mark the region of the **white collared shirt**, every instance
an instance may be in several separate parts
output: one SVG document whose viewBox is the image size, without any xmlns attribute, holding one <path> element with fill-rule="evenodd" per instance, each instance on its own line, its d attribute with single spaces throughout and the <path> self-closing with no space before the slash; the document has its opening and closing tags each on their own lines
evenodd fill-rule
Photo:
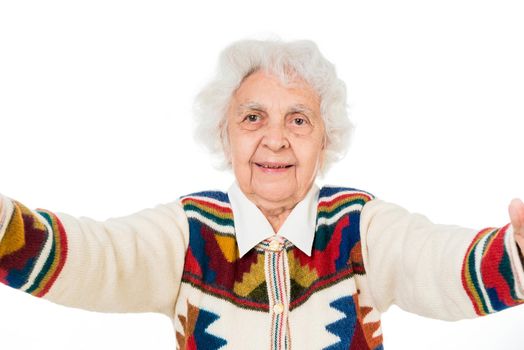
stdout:
<svg viewBox="0 0 524 350">
<path fill-rule="evenodd" d="M 247 198 L 240 188 L 236 180 L 228 190 L 228 194 L 233 213 L 235 232 L 240 257 L 241 257 L 260 242 L 268 238 L 275 236 L 284 237 L 296 246 L 296 247 L 309 256 L 311 256 L 312 247 L 315 234 L 317 210 L 317 205 L 319 193 L 319 187 L 314 183 L 302 201 L 295 206 L 277 233 L 275 233 L 269 222 L 257 206 Z"/>
</svg>

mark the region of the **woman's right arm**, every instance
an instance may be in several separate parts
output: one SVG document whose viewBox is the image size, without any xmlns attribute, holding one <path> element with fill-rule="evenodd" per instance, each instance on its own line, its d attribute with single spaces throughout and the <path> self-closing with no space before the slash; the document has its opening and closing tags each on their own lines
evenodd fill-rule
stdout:
<svg viewBox="0 0 524 350">
<path fill-rule="evenodd" d="M 85 217 L 77 218 L 61 213 L 55 213 L 45 210 L 30 210 L 20 203 L 0 195 L 0 282 L 38 297 L 42 297 L 63 305 L 103 312 L 159 312 L 171 316 L 179 287 L 188 240 L 188 228 L 187 219 L 179 202 L 156 206 L 125 217 L 113 218 L 100 222 Z"/>
<path fill-rule="evenodd" d="M 371 292 L 375 305 L 380 312 L 384 312 L 393 303 L 407 311 L 427 317 L 448 320 L 456 320 L 485 315 L 524 303 L 524 271 L 515 240 L 512 226 L 508 224 L 499 228 L 494 227 L 481 230 L 449 225 L 434 224 L 423 215 L 409 212 L 400 206 L 377 199 L 366 203 L 361 216 L 361 227 L 364 259 Z"/>
</svg>

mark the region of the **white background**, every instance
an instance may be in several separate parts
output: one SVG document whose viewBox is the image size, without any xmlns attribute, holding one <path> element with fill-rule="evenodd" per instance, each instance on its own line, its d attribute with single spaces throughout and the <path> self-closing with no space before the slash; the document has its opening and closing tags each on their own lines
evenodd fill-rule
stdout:
<svg viewBox="0 0 524 350">
<path fill-rule="evenodd" d="M 213 170 L 209 156 L 192 140 L 191 107 L 193 97 L 213 73 L 218 52 L 233 40 L 277 34 L 285 39 L 312 38 L 336 67 L 348 86 L 350 115 L 357 126 L 350 152 L 321 182 L 361 188 L 429 217 L 434 221 L 478 228 L 503 225 L 508 221 L 507 205 L 514 196 L 524 197 L 523 129 L 524 125 L 524 5 L 519 1 L 287 1 L 196 1 L 177 4 L 173 1 L 55 1 L 0 1 L 0 191 L 28 205 L 102 220 L 173 200 L 184 193 L 213 188 L 226 189 L 232 180 L 232 174 Z M 174 349 L 175 340 L 169 319 L 155 315 L 107 315 L 67 309 L 0 286 L 0 336 L 2 348 L 33 349 Z M 449 323 L 406 314 L 393 306 L 383 317 L 386 349 L 522 349 L 524 345 L 524 305 L 487 318 Z"/>
</svg>

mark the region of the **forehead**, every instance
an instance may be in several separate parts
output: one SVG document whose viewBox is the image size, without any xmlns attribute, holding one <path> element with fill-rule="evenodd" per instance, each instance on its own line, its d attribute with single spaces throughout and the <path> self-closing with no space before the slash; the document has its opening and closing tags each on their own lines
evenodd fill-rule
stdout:
<svg viewBox="0 0 524 350">
<path fill-rule="evenodd" d="M 284 83 L 277 76 L 262 70 L 258 70 L 251 74 L 243 80 L 239 87 L 235 92 L 232 99 L 232 104 L 236 103 L 255 102 L 266 105 L 271 105 L 277 103 L 281 104 L 284 103 L 303 104 L 315 109 L 320 109 L 320 98 L 315 90 L 304 80 L 299 77 L 291 79 Z"/>
</svg>

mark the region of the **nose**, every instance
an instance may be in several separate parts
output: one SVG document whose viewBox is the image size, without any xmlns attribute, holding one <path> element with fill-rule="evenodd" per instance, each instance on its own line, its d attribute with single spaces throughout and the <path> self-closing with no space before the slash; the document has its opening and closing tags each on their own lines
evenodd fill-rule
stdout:
<svg viewBox="0 0 524 350">
<path fill-rule="evenodd" d="M 277 124 L 267 125 L 263 138 L 262 142 L 264 146 L 275 152 L 276 152 L 282 149 L 289 148 L 290 144 L 289 142 L 287 133 L 284 125 Z"/>
</svg>

